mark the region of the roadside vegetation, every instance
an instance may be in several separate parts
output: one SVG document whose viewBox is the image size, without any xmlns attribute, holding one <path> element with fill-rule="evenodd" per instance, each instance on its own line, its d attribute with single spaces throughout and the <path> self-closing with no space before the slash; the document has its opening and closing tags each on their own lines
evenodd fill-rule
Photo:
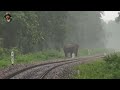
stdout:
<svg viewBox="0 0 120 90">
<path fill-rule="evenodd" d="M 14 51 L 15 55 L 15 64 L 25 63 L 28 64 L 26 63 L 31 63 L 43 61 L 48 60 L 57 59 L 61 58 L 62 59 L 64 57 L 63 52 L 59 52 L 55 50 L 48 50 L 40 52 L 35 52 L 37 53 L 33 52 L 35 53 L 21 54 L 17 49 L 13 48 L 15 49 L 11 49 Z M 0 48 L 0 68 L 4 68 L 11 65 L 11 60 L 10 51 L 12 50 L 8 50 L 6 49 Z"/>
<path fill-rule="evenodd" d="M 82 64 L 78 66 L 74 67 L 74 69 L 75 69 L 77 73 L 72 76 L 72 78 L 79 79 L 120 79 L 120 53 L 114 53 L 106 56 L 102 59 L 87 63 L 88 64 Z"/>
<path fill-rule="evenodd" d="M 0 48 L 0 68 L 4 68 L 10 66 L 11 66 L 11 58 L 10 54 L 12 50 L 14 51 L 15 55 L 15 64 L 26 63 L 26 64 L 28 63 L 41 62 L 39 61 L 53 60 L 64 59 L 64 53 L 62 49 L 59 51 L 53 49 L 49 50 L 46 50 L 39 52 L 30 53 L 26 54 L 22 54 L 19 49 L 15 48 L 10 49 Z M 90 54 L 88 53 L 88 49 L 80 49 L 78 53 L 78 57 L 93 55 L 97 54 L 95 53 L 100 53 L 107 52 L 107 50 L 105 49 L 92 49 L 90 50 Z"/>
<path fill-rule="evenodd" d="M 72 43 L 76 43 L 80 45 L 80 49 L 79 56 L 83 56 L 88 55 L 87 51 L 88 50 L 83 48 L 105 48 L 106 37 L 105 36 L 105 32 L 103 28 L 103 24 L 101 22 L 101 14 L 103 14 L 103 11 L 97 11 L 93 12 L 89 11 L 74 11 L 76 12 L 70 11 L 20 11 L 0 11 L 0 67 L 6 67 L 10 65 L 11 65 L 10 58 L 11 49 L 15 49 L 15 64 L 22 63 L 28 63 L 32 62 L 49 60 L 51 59 L 64 58 L 64 54 L 62 50 L 61 49 L 64 45 L 65 44 Z M 8 12 L 12 17 L 12 21 L 8 23 L 4 17 Z M 96 53 L 95 51 L 94 53 L 90 53 L 89 55 Z"/>
</svg>

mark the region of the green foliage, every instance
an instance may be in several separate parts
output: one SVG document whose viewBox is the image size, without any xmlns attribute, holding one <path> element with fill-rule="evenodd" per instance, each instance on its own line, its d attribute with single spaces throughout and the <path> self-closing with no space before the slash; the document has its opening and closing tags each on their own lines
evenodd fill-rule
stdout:
<svg viewBox="0 0 120 90">
<path fill-rule="evenodd" d="M 2 60 L 4 58 L 8 57 L 10 52 L 9 51 L 9 50 L 4 48 L 0 48 L 0 60 Z"/>
<path fill-rule="evenodd" d="M 15 57 L 21 54 L 21 53 L 18 48 L 14 47 L 15 48 L 8 49 L 4 48 L 0 48 L 0 60 L 4 60 L 5 59 L 6 61 L 6 57 L 7 58 L 11 59 L 10 58 L 11 51 L 14 51 L 15 55 Z"/>
<path fill-rule="evenodd" d="M 68 42 L 72 42 L 79 43 L 81 48 L 102 48 L 104 47 L 105 35 L 104 30 L 103 30 L 100 18 L 101 16 L 99 11 L 92 12 L 90 11 L 80 11 L 82 12 L 76 11 L 74 12 L 70 11 L 68 16 L 66 28 L 67 30 L 66 37 L 67 37 L 66 41 Z"/>
<path fill-rule="evenodd" d="M 118 12 L 119 16 L 115 18 L 116 23 L 119 23 L 120 21 L 120 11 L 119 14 Z"/>
<path fill-rule="evenodd" d="M 55 50 L 49 50 L 41 52 L 33 53 L 29 53 L 24 55 L 19 53 L 16 53 L 19 51 L 15 48 L 12 49 L 16 52 L 15 55 L 15 64 L 24 63 L 30 63 L 43 61 L 55 59 L 63 58 L 64 56 L 63 52 L 59 52 Z M 0 63 L 0 68 L 2 68 L 7 67 L 11 65 L 11 63 L 10 58 L 11 60 L 10 55 L 11 54 L 4 56 L 6 57 L 1 58 Z"/>
<path fill-rule="evenodd" d="M 109 55 L 104 57 L 103 60 L 96 61 L 85 64 L 80 65 L 74 68 L 77 72 L 78 69 L 80 71 L 79 75 L 78 73 L 72 76 L 73 78 L 84 79 L 120 79 L 120 53 L 113 53 L 115 54 L 111 54 Z"/>
<path fill-rule="evenodd" d="M 109 50 L 102 48 L 95 48 L 93 49 L 89 49 L 89 54 L 88 52 L 88 49 L 79 49 L 79 53 L 78 51 L 79 56 L 85 56 L 89 55 L 90 52 L 90 55 L 93 55 L 102 53 L 106 52 L 107 53 L 112 51 L 110 50 Z"/>
<path fill-rule="evenodd" d="M 2 32 L 2 37 L 0 37 L 4 39 L 4 48 L 8 48 L 9 49 L 15 47 L 16 47 L 23 53 L 28 53 L 32 52 L 41 51 L 45 49 L 53 49 L 60 50 L 61 47 L 62 49 L 63 43 L 71 42 L 71 41 L 79 43 L 81 47 L 88 47 L 88 44 L 90 48 L 91 47 L 95 45 L 97 46 L 95 47 L 99 47 L 103 46 L 103 41 L 104 34 L 102 29 L 100 17 L 101 17 L 100 12 L 96 11 L 97 12 L 90 12 L 86 11 L 86 12 L 81 11 L 79 12 L 59 11 L 10 11 L 11 14 L 13 18 L 12 22 L 8 23 L 7 23 L 3 17 L 6 12 L 5 11 L 1 11 L 0 16 L 1 25 L 0 30 L 0 35 Z M 65 40 L 66 38 L 67 40 L 67 41 Z"/>
<path fill-rule="evenodd" d="M 0 68 L 5 68 L 11 65 L 10 63 L 11 63 L 9 59 L 7 58 L 5 59 L 4 57 L 4 60 L 0 60 Z"/>
<path fill-rule="evenodd" d="M 21 55 L 21 50 L 20 52 L 19 48 L 15 47 L 12 48 L 8 51 L 14 51 L 15 55 Z"/>
<path fill-rule="evenodd" d="M 105 75 L 104 66 L 105 66 L 104 61 L 94 61 L 96 62 L 91 62 L 87 64 L 83 64 L 77 67 L 75 67 L 75 70 L 78 71 L 79 69 L 80 73 L 78 74 L 77 72 L 76 76 L 75 74 L 73 78 L 86 79 L 98 79 L 103 78 L 101 79 L 107 78 L 105 77 L 110 78 L 106 76 L 108 76 L 109 75 Z"/>
<path fill-rule="evenodd" d="M 110 69 L 114 70 L 115 74 L 116 72 L 115 73 L 116 69 L 118 72 L 120 69 L 120 55 L 117 54 L 119 53 L 116 53 L 109 55 L 105 57 L 104 58 L 105 62 L 106 60 L 107 68 Z"/>
</svg>

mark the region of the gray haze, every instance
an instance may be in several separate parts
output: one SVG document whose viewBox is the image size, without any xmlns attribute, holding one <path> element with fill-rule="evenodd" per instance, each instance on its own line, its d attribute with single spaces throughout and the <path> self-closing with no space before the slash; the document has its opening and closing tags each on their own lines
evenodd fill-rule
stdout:
<svg viewBox="0 0 120 90">
<path fill-rule="evenodd" d="M 101 20 L 102 18 L 103 28 L 105 31 L 106 39 L 106 43 L 105 41 L 106 45 L 105 43 L 106 48 L 111 48 L 116 50 L 120 50 L 120 44 L 119 40 L 120 36 L 120 23 L 116 23 L 115 20 L 116 17 L 118 17 L 118 12 L 120 12 L 120 11 L 104 11 L 104 15 L 102 15 L 102 16 Z"/>
<path fill-rule="evenodd" d="M 105 48 L 105 46 L 112 48 L 115 47 L 119 47 L 119 46 L 117 43 L 118 46 L 113 46 L 117 37 L 116 38 L 117 35 L 113 33 L 118 33 L 112 31 L 117 27 L 114 25 L 106 24 L 105 22 L 100 19 L 101 17 L 101 11 L 60 11 L 62 12 L 56 11 L 28 11 L 21 11 L 17 12 L 13 11 L 14 12 L 11 12 L 14 17 L 14 21 L 8 24 L 7 25 L 5 21 L 1 21 L 0 33 L 0 38 L 4 39 L 3 40 L 4 45 L 1 47 L 7 48 L 11 48 L 15 47 L 19 49 L 24 53 L 35 52 L 50 49 L 54 49 L 59 50 L 64 47 L 63 46 L 63 45 L 69 43 L 78 43 L 81 49 L 82 48 Z M 110 33 L 112 33 L 114 37 L 111 37 L 107 35 Z M 3 17 L 1 15 L 0 18 L 2 20 Z M 115 27 L 110 27 L 110 26 L 114 26 Z M 3 13 L 4 16 L 4 12 L 0 12 Z"/>
<path fill-rule="evenodd" d="M 107 25 L 106 23 L 104 27 L 106 34 L 106 40 L 107 38 L 106 46 L 107 48 L 111 48 L 119 50 L 120 48 L 120 41 L 119 43 L 120 35 L 120 24 L 118 24 L 114 21 L 109 21 Z"/>
<path fill-rule="evenodd" d="M 105 33 L 102 27 L 100 19 L 101 15 L 100 17 L 100 12 L 96 11 L 70 11 L 69 14 L 69 16 L 67 20 L 67 26 L 66 30 L 70 31 L 67 34 L 67 42 L 79 43 L 80 47 L 83 48 L 104 48 Z"/>
</svg>

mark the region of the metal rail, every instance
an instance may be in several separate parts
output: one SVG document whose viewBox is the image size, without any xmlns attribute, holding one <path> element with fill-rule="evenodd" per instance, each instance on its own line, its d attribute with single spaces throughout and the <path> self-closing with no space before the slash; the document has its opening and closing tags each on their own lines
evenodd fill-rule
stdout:
<svg viewBox="0 0 120 90">
<path fill-rule="evenodd" d="M 54 64 L 64 62 L 61 64 L 59 64 L 49 69 L 43 73 L 40 77 L 40 79 L 43 79 L 48 73 L 54 69 L 63 65 L 75 62 L 81 62 L 79 61 L 83 62 L 93 58 L 101 58 L 104 56 L 102 55 L 99 55 L 95 56 L 90 56 L 82 58 L 69 59 L 65 60 L 52 62 L 40 64 L 29 67 L 23 69 L 15 72 L 16 73 L 13 73 L 3 78 L 4 79 L 10 79 L 15 76 L 21 73 L 31 69 L 34 68 L 46 65 Z"/>
</svg>

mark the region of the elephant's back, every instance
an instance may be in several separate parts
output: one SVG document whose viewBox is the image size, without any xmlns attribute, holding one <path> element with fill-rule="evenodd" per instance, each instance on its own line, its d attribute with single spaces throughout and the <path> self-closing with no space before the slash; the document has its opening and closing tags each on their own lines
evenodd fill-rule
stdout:
<svg viewBox="0 0 120 90">
<path fill-rule="evenodd" d="M 74 46 L 73 44 L 68 44 L 64 45 L 64 48 L 70 48 Z"/>
</svg>

